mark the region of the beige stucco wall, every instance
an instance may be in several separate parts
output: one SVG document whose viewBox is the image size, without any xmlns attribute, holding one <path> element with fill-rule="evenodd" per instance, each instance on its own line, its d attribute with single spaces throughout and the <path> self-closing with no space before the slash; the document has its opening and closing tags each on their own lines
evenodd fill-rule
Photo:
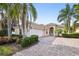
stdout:
<svg viewBox="0 0 79 59">
<path fill-rule="evenodd" d="M 47 35 L 46 32 L 45 35 L 45 36 L 49 36 L 49 32 L 51 27 L 53 27 L 53 35 L 55 35 L 55 31 L 56 25 L 52 23 L 45 25 L 45 29 L 46 31 L 45 32 L 47 31 Z"/>
</svg>

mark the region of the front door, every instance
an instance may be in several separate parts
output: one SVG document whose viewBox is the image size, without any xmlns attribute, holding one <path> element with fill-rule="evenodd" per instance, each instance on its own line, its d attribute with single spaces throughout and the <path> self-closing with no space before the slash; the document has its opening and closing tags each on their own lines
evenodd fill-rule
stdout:
<svg viewBox="0 0 79 59">
<path fill-rule="evenodd" d="M 54 29 L 52 26 L 49 30 L 49 35 L 52 36 L 54 35 L 53 31 Z"/>
</svg>

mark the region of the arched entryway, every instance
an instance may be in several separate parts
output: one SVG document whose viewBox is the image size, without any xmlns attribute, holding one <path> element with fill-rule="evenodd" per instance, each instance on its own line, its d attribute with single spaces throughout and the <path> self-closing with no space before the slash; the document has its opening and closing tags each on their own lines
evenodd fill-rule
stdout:
<svg viewBox="0 0 79 59">
<path fill-rule="evenodd" d="M 54 28 L 52 27 L 50 27 L 49 31 L 49 35 L 52 36 L 54 35 Z"/>
</svg>

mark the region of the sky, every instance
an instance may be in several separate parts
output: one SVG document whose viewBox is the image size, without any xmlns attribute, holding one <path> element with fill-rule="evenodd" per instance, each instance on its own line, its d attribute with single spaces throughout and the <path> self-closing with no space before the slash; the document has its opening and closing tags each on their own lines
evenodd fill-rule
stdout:
<svg viewBox="0 0 79 59">
<path fill-rule="evenodd" d="M 57 20 L 58 14 L 59 16 L 59 11 L 64 8 L 65 8 L 65 5 L 67 4 L 63 3 L 35 3 L 34 5 L 37 11 L 37 18 L 36 23 L 40 24 L 44 24 L 53 23 L 60 24 Z M 72 5 L 74 4 L 69 4 Z"/>
</svg>

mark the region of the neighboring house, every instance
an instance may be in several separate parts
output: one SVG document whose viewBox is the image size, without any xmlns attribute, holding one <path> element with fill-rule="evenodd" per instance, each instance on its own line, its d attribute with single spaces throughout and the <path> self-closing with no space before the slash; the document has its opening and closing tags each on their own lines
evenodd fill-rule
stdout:
<svg viewBox="0 0 79 59">
<path fill-rule="evenodd" d="M 32 23 L 30 28 L 29 26 L 28 33 L 26 30 L 26 34 L 27 36 L 34 35 L 38 35 L 39 37 L 46 36 L 54 36 L 56 34 L 55 31 L 56 28 L 60 28 L 63 29 L 63 26 L 54 24 L 52 23 L 50 23 L 46 25 L 33 23 Z M 19 34 L 19 29 L 16 25 L 15 29 L 15 33 L 18 34 Z M 30 24 L 29 23 L 29 25 L 30 25 Z"/>
<path fill-rule="evenodd" d="M 73 25 L 72 26 L 72 31 L 78 33 L 79 33 L 79 21 L 74 21 Z"/>
<path fill-rule="evenodd" d="M 77 21 L 75 26 L 76 26 L 75 32 L 79 33 L 79 21 Z"/>
</svg>

